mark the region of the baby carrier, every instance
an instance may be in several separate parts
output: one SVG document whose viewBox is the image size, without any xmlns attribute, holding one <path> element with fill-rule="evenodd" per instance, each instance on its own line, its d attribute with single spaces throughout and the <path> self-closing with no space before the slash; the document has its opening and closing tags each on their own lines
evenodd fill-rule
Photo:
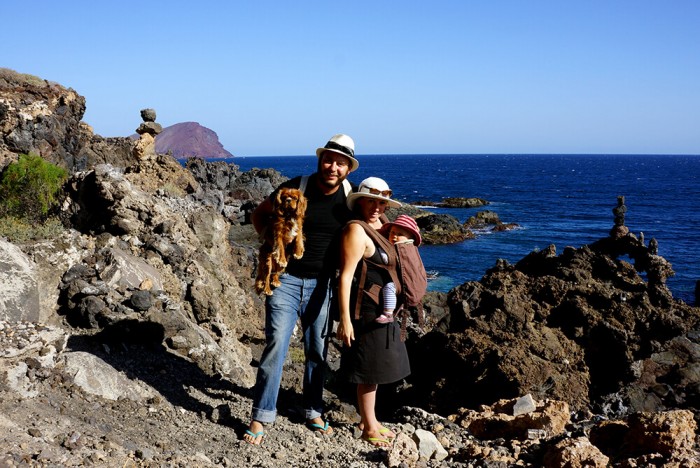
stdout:
<svg viewBox="0 0 700 468">
<path fill-rule="evenodd" d="M 401 339 L 405 341 L 407 320 L 410 309 L 417 311 L 419 325 L 423 325 L 424 315 L 422 300 L 427 291 L 427 277 L 424 266 L 417 247 L 412 243 L 402 243 L 392 244 L 376 230 L 363 221 L 355 220 L 350 222 L 359 224 L 376 245 L 382 248 L 387 254 L 389 259 L 387 264 L 376 264 L 376 266 L 386 270 L 396 286 L 397 300 L 397 316 L 401 317 Z M 366 274 L 367 270 L 366 259 L 361 260 L 360 274 L 357 280 L 358 291 L 354 315 L 356 319 L 360 319 L 360 309 L 363 295 L 369 295 L 375 302 L 379 303 L 379 293 L 381 288 L 375 283 L 366 288 Z"/>
</svg>

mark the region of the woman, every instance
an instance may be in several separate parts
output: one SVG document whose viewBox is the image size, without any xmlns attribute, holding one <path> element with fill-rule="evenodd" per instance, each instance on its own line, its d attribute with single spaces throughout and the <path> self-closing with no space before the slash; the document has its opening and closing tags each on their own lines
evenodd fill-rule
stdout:
<svg viewBox="0 0 700 468">
<path fill-rule="evenodd" d="M 377 420 L 375 410 L 377 384 L 393 383 L 411 374 L 405 345 L 400 338 L 400 327 L 398 321 L 382 324 L 375 321 L 383 310 L 381 298 L 368 292 L 380 290 L 385 283 L 392 281 L 391 270 L 395 272 L 396 260 L 392 245 L 380 235 L 374 241 L 367 230 L 378 230 L 386 219 L 383 215 L 387 207 L 400 207 L 400 203 L 391 199 L 392 192 L 384 180 L 374 177 L 363 180 L 357 192 L 348 196 L 347 205 L 360 222 L 352 221 L 344 228 L 342 240 L 339 291 L 340 320 L 336 335 L 346 346 L 341 362 L 341 369 L 351 382 L 357 384 L 358 405 L 361 419 L 362 438 L 374 446 L 389 446 L 396 435 Z M 356 308 L 358 282 L 365 277 L 360 309 Z M 361 274 L 366 267 L 366 274 Z"/>
</svg>

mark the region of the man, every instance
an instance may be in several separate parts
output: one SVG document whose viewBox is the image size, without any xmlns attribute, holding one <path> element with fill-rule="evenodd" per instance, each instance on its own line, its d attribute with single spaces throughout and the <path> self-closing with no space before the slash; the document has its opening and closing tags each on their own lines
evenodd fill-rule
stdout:
<svg viewBox="0 0 700 468">
<path fill-rule="evenodd" d="M 331 138 L 325 146 L 317 149 L 318 164 L 316 173 L 308 177 L 297 177 L 282 184 L 281 187 L 302 188 L 308 201 L 303 229 L 305 240 L 305 252 L 301 259 L 290 258 L 286 271 L 280 278 L 281 285 L 273 290 L 273 294 L 267 297 L 265 327 L 266 345 L 261 358 L 254 390 L 251 422 L 243 437 L 250 444 L 260 445 L 265 437 L 264 424 L 274 422 L 276 415 L 276 407 L 284 362 L 296 321 L 301 318 L 304 343 L 305 367 L 303 382 L 303 401 L 307 428 L 329 434 L 333 431 L 322 418 L 327 338 L 330 334 L 329 301 L 329 283 L 337 267 L 340 231 L 352 215 L 346 206 L 346 198 L 351 188 L 345 177 L 360 166 L 354 155 L 354 142 L 348 135 L 338 134 Z M 268 225 L 274 193 L 257 207 L 252 216 L 253 225 L 259 234 Z"/>
</svg>

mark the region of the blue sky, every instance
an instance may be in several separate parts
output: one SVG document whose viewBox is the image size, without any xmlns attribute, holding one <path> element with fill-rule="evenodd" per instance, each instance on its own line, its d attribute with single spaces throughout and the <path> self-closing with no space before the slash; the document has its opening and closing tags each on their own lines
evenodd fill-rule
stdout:
<svg viewBox="0 0 700 468">
<path fill-rule="evenodd" d="M 112 1 L 2 0 L 0 11 L 5 26 L 0 29 L 0 66 L 70 86 L 87 99 L 85 120 L 101 136 L 127 136 L 139 126 L 141 108 L 155 108 L 162 126 L 193 120 L 215 131 L 227 150 L 239 156 L 311 154 L 334 133 L 347 133 L 355 139 L 358 154 L 425 153 L 646 153 L 700 154 L 700 1 L 526 1 L 303 1 Z"/>
</svg>

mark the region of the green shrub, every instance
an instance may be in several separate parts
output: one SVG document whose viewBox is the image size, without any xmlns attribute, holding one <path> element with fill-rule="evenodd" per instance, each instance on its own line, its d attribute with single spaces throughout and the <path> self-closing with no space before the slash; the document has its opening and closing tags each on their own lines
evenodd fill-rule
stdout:
<svg viewBox="0 0 700 468">
<path fill-rule="evenodd" d="M 57 203 L 63 184 L 67 178 L 67 171 L 45 160 L 36 154 L 20 155 L 18 161 L 10 164 L 1 175 L 0 182 L 0 216 L 11 216 L 23 220 L 34 222 L 46 220 L 51 210 Z"/>
</svg>

